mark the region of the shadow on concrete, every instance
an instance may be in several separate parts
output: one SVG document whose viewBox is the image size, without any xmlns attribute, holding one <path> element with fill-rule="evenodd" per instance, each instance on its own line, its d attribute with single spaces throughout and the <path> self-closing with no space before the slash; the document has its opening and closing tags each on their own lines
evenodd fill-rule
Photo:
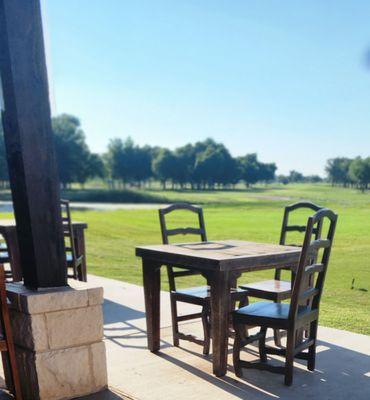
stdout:
<svg viewBox="0 0 370 400">
<path fill-rule="evenodd" d="M 145 313 L 124 305 L 105 299 L 103 305 L 104 321 L 104 325 L 107 325 L 121 322 L 125 322 L 138 319 L 145 318 Z"/>
<path fill-rule="evenodd" d="M 293 386 L 288 388 L 283 384 L 285 376 L 264 371 L 245 369 L 243 378 L 236 378 L 227 375 L 221 378 L 217 378 L 210 373 L 183 362 L 181 359 L 162 352 L 158 353 L 160 357 L 182 368 L 233 396 L 243 399 L 268 399 L 272 398 L 285 399 L 309 398 L 322 399 L 345 399 L 368 400 L 370 392 L 370 356 L 366 354 L 347 349 L 327 342 L 319 341 L 316 365 L 317 369 L 313 372 L 307 371 L 304 360 L 298 360 L 295 364 Z M 249 346 L 248 353 L 257 356 L 259 351 L 253 346 Z M 274 364 L 283 363 L 283 358 L 278 357 L 268 360 Z M 190 350 L 181 348 L 186 352 L 205 359 L 204 356 Z M 228 364 L 228 372 L 233 372 L 233 366 Z M 206 358 L 211 364 L 212 356 Z M 210 364 L 209 371 L 213 368 Z"/>
<path fill-rule="evenodd" d="M 124 348 L 132 348 L 144 350 L 147 350 L 146 340 L 143 345 L 128 344 L 128 339 L 137 342 L 138 339 L 146 339 L 147 336 L 146 330 L 131 321 L 139 320 L 145 318 L 145 313 L 112 301 L 105 299 L 103 306 L 105 339 L 110 341 Z M 171 346 L 171 344 L 161 339 L 161 348 L 166 348 Z"/>
<path fill-rule="evenodd" d="M 134 400 L 134 398 L 118 390 L 113 388 L 108 389 L 101 392 L 86 396 L 80 397 L 76 399 L 83 400 Z"/>
</svg>

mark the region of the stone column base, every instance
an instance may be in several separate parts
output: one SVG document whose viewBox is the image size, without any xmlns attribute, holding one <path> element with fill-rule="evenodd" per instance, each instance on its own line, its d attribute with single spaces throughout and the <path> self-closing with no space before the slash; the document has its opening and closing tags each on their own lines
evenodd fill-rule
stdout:
<svg viewBox="0 0 370 400">
<path fill-rule="evenodd" d="M 23 397 L 28 400 L 51 400 L 68 399 L 97 392 L 107 387 L 107 372 L 105 346 L 103 339 L 103 315 L 102 311 L 103 295 L 103 289 L 83 282 L 71 281 L 69 287 L 42 289 L 36 292 L 28 290 L 21 283 L 12 283 L 7 285 L 8 298 L 11 302 L 10 309 L 14 340 L 21 382 Z"/>
</svg>

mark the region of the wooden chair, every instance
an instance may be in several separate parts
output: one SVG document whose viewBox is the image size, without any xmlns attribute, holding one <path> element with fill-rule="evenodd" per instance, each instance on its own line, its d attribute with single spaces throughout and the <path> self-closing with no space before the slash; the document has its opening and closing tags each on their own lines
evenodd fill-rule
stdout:
<svg viewBox="0 0 370 400">
<path fill-rule="evenodd" d="M 69 278 L 80 279 L 81 275 L 81 270 L 83 258 L 83 255 L 76 255 L 75 242 L 72 224 L 69 200 L 61 200 L 61 207 L 63 228 L 63 232 L 65 243 L 66 257 L 67 269 Z"/>
<path fill-rule="evenodd" d="M 176 289 L 176 278 L 194 275 L 199 275 L 199 273 L 184 269 L 176 269 L 171 266 L 167 266 L 167 270 L 170 292 L 171 310 L 172 318 L 173 340 L 174 346 L 179 346 L 179 339 L 186 340 L 199 344 L 203 346 L 203 354 L 209 354 L 211 334 L 210 311 L 210 288 L 208 285 L 183 289 Z M 202 241 L 207 241 L 203 212 L 201 208 L 191 205 L 182 203 L 178 203 L 159 210 L 159 215 L 163 244 L 168 244 L 170 236 L 191 234 L 200 236 Z M 198 218 L 198 227 L 193 227 L 170 229 L 167 228 L 166 219 L 166 215 L 175 211 L 187 211 L 197 214 Z M 201 318 L 203 326 L 204 336 L 203 340 L 197 338 L 192 335 L 188 335 L 184 334 L 179 331 L 179 322 L 195 319 Z M 198 305 L 202 307 L 202 312 L 179 316 L 177 310 L 177 302 L 183 302 Z M 246 291 L 232 287 L 230 294 L 231 294 L 231 303 L 234 304 L 238 300 L 241 304 L 245 304 L 246 298 Z"/>
<path fill-rule="evenodd" d="M 0 350 L 2 354 L 3 365 L 7 383 L 8 384 L 8 388 L 15 397 L 16 400 L 22 400 L 21 388 L 14 347 L 8 307 L 7 301 L 5 281 L 5 275 L 4 268 L 0 265 L 0 305 L 1 309 L 0 314 L 0 326 L 1 330 L 0 337 Z"/>
<path fill-rule="evenodd" d="M 0 236 L 0 266 L 3 266 L 5 275 L 6 281 L 10 281 L 13 280 L 13 276 L 10 263 L 10 257 L 9 253 L 8 246 L 4 237 Z M 6 269 L 5 270 L 4 264 L 8 264 L 10 267 Z"/>
<path fill-rule="evenodd" d="M 290 281 L 281 280 L 281 269 L 276 269 L 275 272 L 274 279 L 240 285 L 243 290 L 247 290 L 249 297 L 254 297 L 273 301 L 277 303 L 290 298 L 292 283 L 294 277 L 293 273 Z M 300 210 L 311 211 L 316 212 L 324 208 L 310 202 L 298 202 L 296 203 L 285 207 L 281 231 L 279 244 L 283 245 L 287 245 L 287 234 L 290 232 L 299 232 L 304 233 L 306 230 L 306 226 L 302 225 L 289 225 L 289 217 L 292 212 Z M 276 330 L 274 330 L 274 338 L 276 346 L 281 346 L 281 334 Z M 321 233 L 321 221 L 319 225 L 313 229 L 313 233 L 317 236 Z M 301 244 L 293 243 L 288 245 L 301 246 Z M 290 267 L 285 268 L 290 270 Z"/>
<path fill-rule="evenodd" d="M 236 376 L 242 377 L 242 368 L 255 368 L 285 374 L 285 385 L 291 385 L 293 374 L 293 364 L 294 358 L 307 360 L 307 366 L 312 372 L 315 368 L 316 343 L 320 302 L 331 251 L 337 219 L 337 215 L 327 209 L 322 209 L 314 215 L 309 217 L 300 258 L 294 282 L 290 304 L 269 302 L 257 302 L 233 312 L 233 324 L 236 331 L 233 352 L 233 359 Z M 287 331 L 287 344 L 285 349 L 266 346 L 266 331 L 268 327 Z M 259 341 L 259 350 L 260 362 L 248 362 L 240 360 L 240 349 L 255 340 Z M 285 366 L 272 366 L 267 363 L 267 354 L 285 355 Z M 244 325 L 261 326 L 261 331 L 255 335 L 245 337 Z M 329 221 L 328 233 L 325 238 L 321 238 L 321 227 L 325 219 Z M 309 333 L 308 338 L 301 338 L 300 333 L 309 323 Z M 312 286 L 308 284 L 311 280 L 314 284 Z"/>
</svg>

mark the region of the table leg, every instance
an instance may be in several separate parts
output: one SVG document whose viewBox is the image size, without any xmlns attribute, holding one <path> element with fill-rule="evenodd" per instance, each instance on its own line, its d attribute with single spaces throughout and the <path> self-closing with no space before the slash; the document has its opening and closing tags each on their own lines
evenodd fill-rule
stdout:
<svg viewBox="0 0 370 400">
<path fill-rule="evenodd" d="M 218 271 L 210 274 L 211 298 L 211 311 L 213 352 L 213 373 L 219 377 L 225 375 L 227 370 L 227 362 L 229 327 L 230 297 L 230 288 L 229 275 L 227 271 Z"/>
<path fill-rule="evenodd" d="M 145 306 L 146 312 L 147 334 L 148 347 L 151 352 L 155 352 L 159 350 L 160 346 L 160 269 L 161 265 L 150 260 L 143 259 L 143 280 L 144 286 Z"/>
<path fill-rule="evenodd" d="M 83 256 L 80 268 L 78 270 L 78 280 L 82 281 L 87 282 L 87 270 L 86 255 L 85 240 L 84 233 L 84 229 L 74 229 L 74 235 L 75 247 L 77 256 L 83 255 Z"/>
</svg>

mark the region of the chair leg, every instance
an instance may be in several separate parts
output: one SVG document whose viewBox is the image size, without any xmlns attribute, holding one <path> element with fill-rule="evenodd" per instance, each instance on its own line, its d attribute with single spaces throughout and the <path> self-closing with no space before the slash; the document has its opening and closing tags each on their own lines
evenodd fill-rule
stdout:
<svg viewBox="0 0 370 400">
<path fill-rule="evenodd" d="M 210 311 L 208 305 L 204 305 L 202 309 L 202 320 L 204 335 L 203 355 L 208 355 L 210 350 L 210 323 L 209 319 Z"/>
<path fill-rule="evenodd" d="M 261 327 L 260 333 L 261 335 L 259 341 L 259 351 L 260 361 L 264 363 L 268 362 L 267 361 L 267 356 L 265 343 L 266 339 L 266 334 L 267 328 L 263 327 Z"/>
<path fill-rule="evenodd" d="M 241 345 L 242 335 L 244 334 L 243 329 L 244 331 L 243 325 L 237 324 L 234 323 L 234 327 L 235 335 L 233 349 L 233 363 L 235 374 L 236 376 L 241 378 L 243 375 L 242 369 L 240 363 L 240 357 Z"/>
<path fill-rule="evenodd" d="M 171 310 L 172 323 L 173 341 L 173 345 L 177 347 L 179 346 L 179 340 L 178 331 L 179 333 L 178 324 L 177 305 L 176 299 L 174 298 L 172 294 L 170 294 Z"/>
<path fill-rule="evenodd" d="M 15 356 L 14 347 L 10 353 L 9 351 L 9 364 L 11 372 L 12 378 L 12 386 L 13 384 L 12 393 L 14 394 L 15 400 L 22 400 L 22 396 L 20 383 L 20 379 L 19 377 L 17 364 Z"/>
<path fill-rule="evenodd" d="M 249 305 L 249 300 L 248 296 L 245 296 L 244 298 L 240 300 L 239 304 L 239 308 L 241 308 Z M 244 330 L 242 338 L 244 339 L 249 336 L 248 325 L 244 326 Z"/>
<path fill-rule="evenodd" d="M 274 342 L 277 347 L 282 347 L 281 340 L 281 333 L 279 329 L 275 329 L 273 330 L 274 336 Z"/>
<path fill-rule="evenodd" d="M 287 335 L 286 355 L 285 368 L 285 382 L 284 380 L 285 385 L 289 386 L 292 384 L 293 378 L 293 366 L 294 358 L 295 336 L 295 330 L 288 330 Z"/>
<path fill-rule="evenodd" d="M 315 370 L 316 349 L 316 340 L 317 334 L 318 322 L 317 320 L 310 323 L 310 330 L 309 337 L 314 340 L 314 344 L 309 347 L 308 354 L 308 361 L 307 366 L 308 370 L 313 371 Z"/>
<path fill-rule="evenodd" d="M 280 347 L 282 347 L 281 342 L 281 334 L 279 329 L 275 329 L 273 330 L 274 332 L 274 340 L 275 346 Z M 280 303 L 280 301 L 275 301 L 278 303 Z"/>
</svg>

